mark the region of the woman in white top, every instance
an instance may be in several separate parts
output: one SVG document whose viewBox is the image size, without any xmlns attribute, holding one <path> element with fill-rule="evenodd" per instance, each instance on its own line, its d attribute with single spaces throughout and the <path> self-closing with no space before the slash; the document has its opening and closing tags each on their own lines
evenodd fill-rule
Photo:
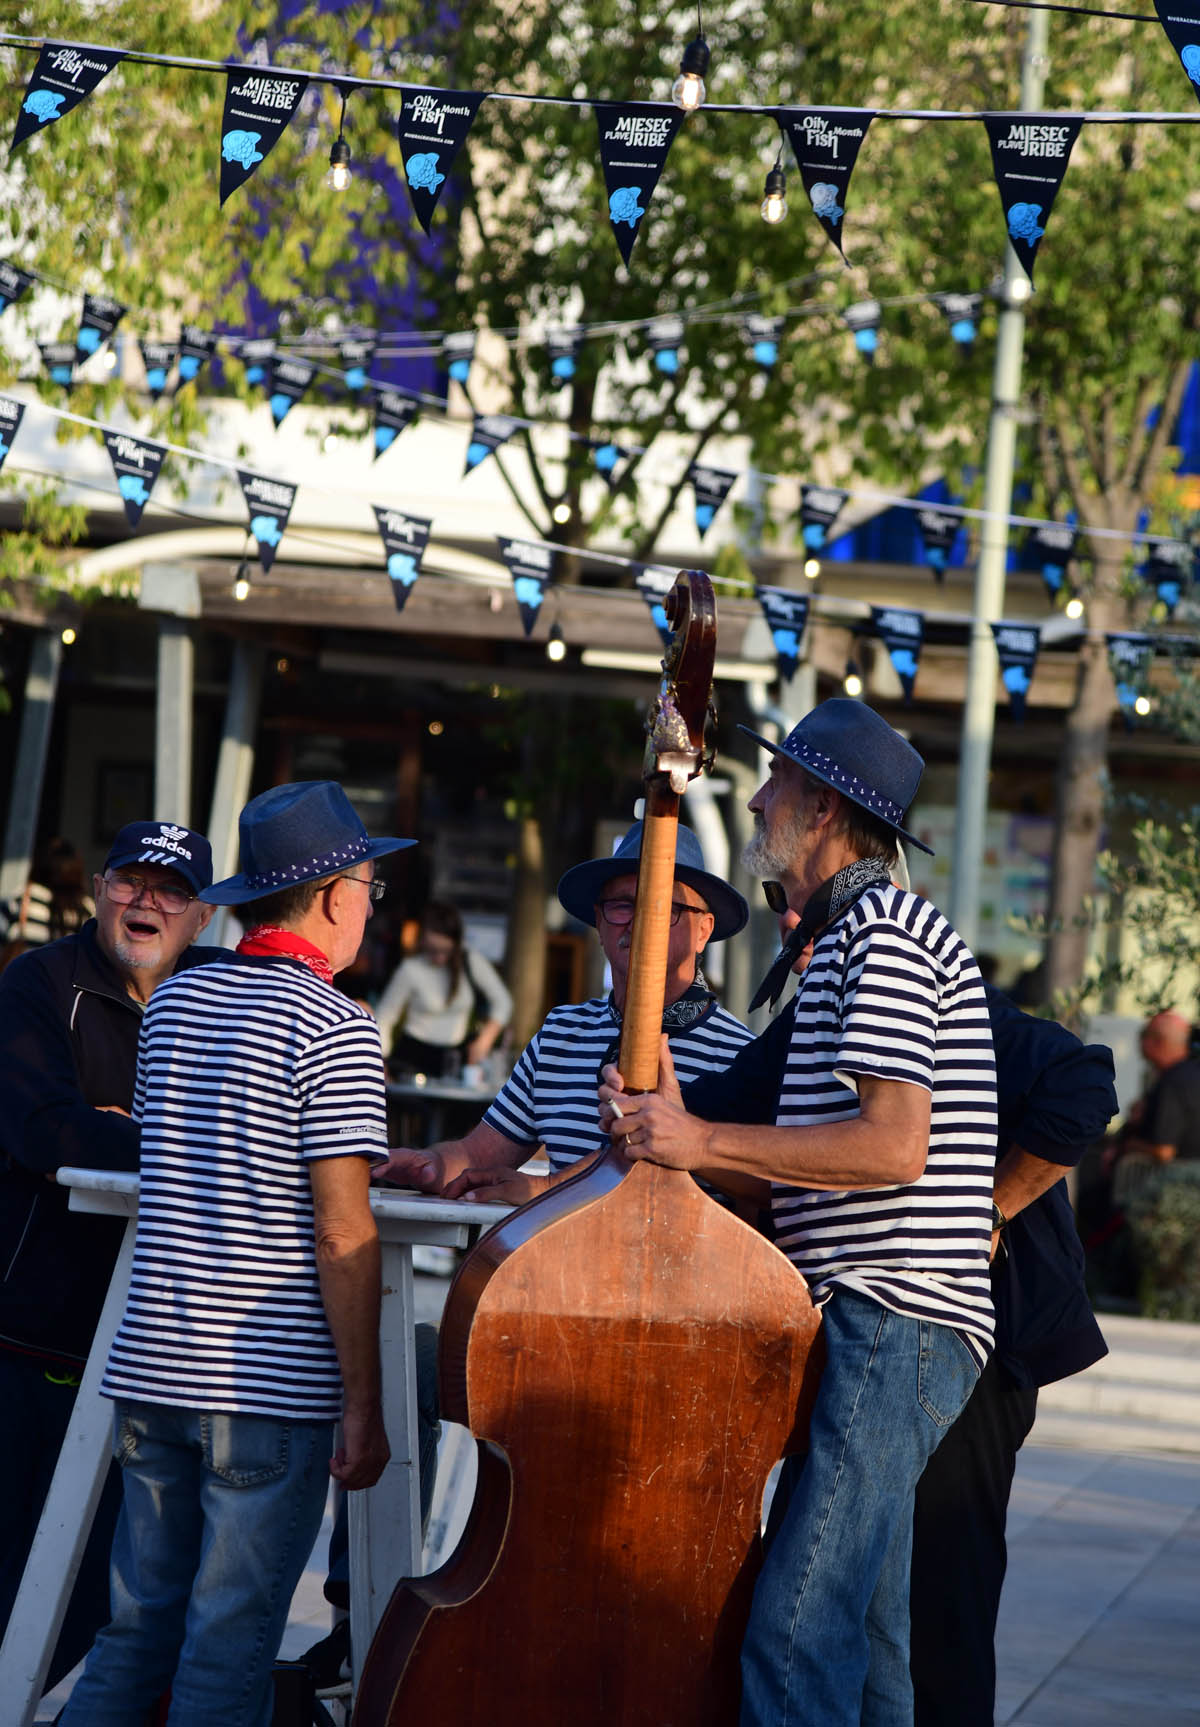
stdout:
<svg viewBox="0 0 1200 1727">
<path fill-rule="evenodd" d="M 464 946 L 461 917 L 455 905 L 432 900 L 427 907 L 422 923 L 419 952 L 403 961 L 386 986 L 375 1009 L 384 1048 L 399 1065 L 439 1078 L 458 1065 L 479 1063 L 486 1057 L 509 1021 L 513 999 L 492 964 L 481 953 Z"/>
</svg>

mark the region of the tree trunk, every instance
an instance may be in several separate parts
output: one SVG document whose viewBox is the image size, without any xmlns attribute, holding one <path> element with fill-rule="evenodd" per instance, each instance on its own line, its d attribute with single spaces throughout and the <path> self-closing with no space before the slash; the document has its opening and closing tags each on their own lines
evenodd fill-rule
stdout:
<svg viewBox="0 0 1200 1727">
<path fill-rule="evenodd" d="M 512 1028 L 513 1047 L 519 1052 L 541 1024 L 544 1010 L 546 950 L 545 918 L 546 878 L 543 837 L 540 816 L 534 813 L 522 813 L 518 818 L 518 844 L 507 962 L 508 980 L 514 1002 Z"/>
</svg>

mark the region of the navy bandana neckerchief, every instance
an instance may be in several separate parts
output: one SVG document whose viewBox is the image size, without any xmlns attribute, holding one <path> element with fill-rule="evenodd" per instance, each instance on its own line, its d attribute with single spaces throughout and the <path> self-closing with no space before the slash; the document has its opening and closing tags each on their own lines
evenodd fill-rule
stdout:
<svg viewBox="0 0 1200 1727">
<path fill-rule="evenodd" d="M 805 904 L 800 921 L 790 933 L 750 1004 L 750 1012 L 769 1002 L 774 1009 L 792 967 L 808 943 L 817 933 L 843 913 L 871 887 L 886 885 L 891 881 L 891 868 L 877 857 L 856 860 L 822 883 Z"/>
</svg>

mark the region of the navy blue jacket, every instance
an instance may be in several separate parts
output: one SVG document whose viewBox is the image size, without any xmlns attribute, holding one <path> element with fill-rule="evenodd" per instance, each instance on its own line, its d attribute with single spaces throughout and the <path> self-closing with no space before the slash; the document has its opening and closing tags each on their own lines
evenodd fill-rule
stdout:
<svg viewBox="0 0 1200 1727">
<path fill-rule="evenodd" d="M 75 1365 L 86 1359 L 125 1226 L 121 1220 L 68 1211 L 68 1191 L 46 1178 L 60 1167 L 75 1166 L 106 1170 L 137 1170 L 139 1149 L 137 1124 L 122 1115 L 101 1112 L 103 1105 L 132 1109 L 141 1009 L 98 944 L 94 919 L 79 932 L 17 957 L 0 979 L 0 1347 Z M 175 969 L 223 956 L 221 948 L 186 949 Z"/>
<path fill-rule="evenodd" d="M 1019 1384 L 1036 1387 L 1077 1372 L 1108 1353 L 1084 1287 L 1084 1258 L 1064 1182 L 1059 1182 L 1010 1221 L 1004 1233 L 1005 1251 L 993 1263 L 997 1357 Z M 1112 1053 L 1106 1046 L 1086 1045 L 1059 1024 L 1026 1016 L 1000 992 L 988 986 L 987 998 L 995 1047 L 999 1112 L 998 1157 L 1015 1145 L 1050 1163 L 1073 1167 L 1090 1144 L 1102 1136 L 1117 1108 Z M 784 1009 L 761 1036 L 743 1048 L 727 1070 L 698 1078 L 682 1090 L 687 1109 L 705 1120 L 774 1124 L 792 1030 L 794 1006 Z"/>
</svg>

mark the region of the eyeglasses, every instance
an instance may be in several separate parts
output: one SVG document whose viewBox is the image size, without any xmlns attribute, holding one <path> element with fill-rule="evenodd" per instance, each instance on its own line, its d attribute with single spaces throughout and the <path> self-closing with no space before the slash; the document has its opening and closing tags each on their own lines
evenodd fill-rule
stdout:
<svg viewBox="0 0 1200 1727">
<path fill-rule="evenodd" d="M 631 899 L 613 898 L 596 902 L 596 908 L 600 916 L 612 927 L 626 927 L 632 922 L 636 903 Z M 678 922 L 681 915 L 686 912 L 704 915 L 707 911 L 707 907 L 696 907 L 672 901 L 670 923 L 673 928 Z"/>
<path fill-rule="evenodd" d="M 116 904 L 129 905 L 145 895 L 154 908 L 168 915 L 177 915 L 185 911 L 196 897 L 181 888 L 164 884 L 153 884 L 136 875 L 116 875 L 106 874 L 103 878 L 107 896 Z"/>
<path fill-rule="evenodd" d="M 368 887 L 368 898 L 377 904 L 384 897 L 387 884 L 383 881 L 372 878 L 364 878 L 353 875 L 346 875 L 337 879 L 357 882 Z"/>
<path fill-rule="evenodd" d="M 775 880 L 766 880 L 761 883 L 766 902 L 771 912 L 777 916 L 783 915 L 789 910 L 789 906 L 785 889 L 781 883 Z"/>
</svg>

